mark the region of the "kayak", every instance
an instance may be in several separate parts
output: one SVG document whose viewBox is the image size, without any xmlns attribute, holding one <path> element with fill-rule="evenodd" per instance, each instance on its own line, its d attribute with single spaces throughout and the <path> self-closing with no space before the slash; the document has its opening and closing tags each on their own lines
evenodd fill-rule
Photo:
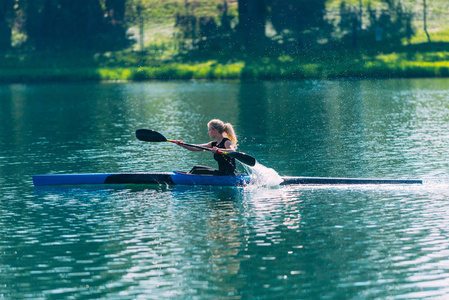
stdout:
<svg viewBox="0 0 449 300">
<path fill-rule="evenodd" d="M 69 185 L 92 184 L 155 184 L 178 185 L 211 185 L 234 186 L 245 185 L 249 183 L 250 179 L 249 175 L 225 176 L 199 175 L 195 175 L 174 171 L 173 172 L 159 173 L 98 173 L 76 174 L 34 175 L 33 178 L 33 183 L 35 186 L 52 185 Z"/>
<path fill-rule="evenodd" d="M 195 175 L 176 171 L 171 172 L 153 173 L 96 173 L 74 174 L 33 175 L 33 182 L 34 186 L 58 185 L 85 185 L 108 184 L 137 184 L 192 185 L 236 186 L 243 186 L 249 184 L 251 180 L 250 176 L 246 175 L 226 176 L 204 175 Z M 377 179 L 355 178 L 336 178 L 314 177 L 291 177 L 283 176 L 280 185 L 330 185 L 373 184 L 423 184 L 422 180 L 412 179 Z"/>
</svg>

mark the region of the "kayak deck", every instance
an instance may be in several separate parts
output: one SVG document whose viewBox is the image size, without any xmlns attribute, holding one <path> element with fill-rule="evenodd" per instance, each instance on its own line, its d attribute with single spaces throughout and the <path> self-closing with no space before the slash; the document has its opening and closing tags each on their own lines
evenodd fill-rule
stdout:
<svg viewBox="0 0 449 300">
<path fill-rule="evenodd" d="M 74 185 L 107 184 L 144 184 L 187 185 L 205 185 L 238 186 L 250 184 L 250 177 L 247 175 L 227 176 L 195 175 L 175 171 L 173 172 L 151 173 L 101 173 L 69 174 L 39 175 L 33 176 L 33 182 L 34 186 L 56 185 Z M 412 179 L 379 179 L 357 178 L 337 178 L 315 177 L 290 177 L 284 176 L 280 185 L 346 185 L 369 184 L 423 184 L 422 180 Z"/>
<path fill-rule="evenodd" d="M 366 184 L 422 184 L 424 181 L 417 179 L 380 179 L 358 178 L 337 178 L 315 177 L 282 177 L 283 181 L 280 185 L 292 185 L 296 184 L 313 185 L 337 185 Z"/>
</svg>

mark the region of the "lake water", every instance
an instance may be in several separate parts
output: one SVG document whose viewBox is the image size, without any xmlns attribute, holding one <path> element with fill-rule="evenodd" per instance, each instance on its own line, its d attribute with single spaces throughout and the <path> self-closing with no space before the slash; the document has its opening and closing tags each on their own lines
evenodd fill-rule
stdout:
<svg viewBox="0 0 449 300">
<path fill-rule="evenodd" d="M 298 299 L 446 298 L 449 294 L 449 79 L 427 79 L 423 80 L 368 80 L 265 82 L 156 82 L 136 83 L 0 85 L 0 298 L 15 299 L 72 299 L 105 298 L 110 299 L 163 298 L 224 299 L 273 298 Z M 425 179 L 423 186 L 277 186 L 217 187 L 157 186 L 49 188 L 33 188 L 31 175 L 36 174 L 103 172 L 187 171 L 195 164 L 216 166 L 210 153 L 188 151 L 170 143 L 144 143 L 134 137 L 137 128 L 152 128 L 170 138 L 192 143 L 209 142 L 206 124 L 213 117 L 233 123 L 239 137 L 239 150 L 255 156 L 259 163 L 286 176 L 356 177 Z"/>
</svg>

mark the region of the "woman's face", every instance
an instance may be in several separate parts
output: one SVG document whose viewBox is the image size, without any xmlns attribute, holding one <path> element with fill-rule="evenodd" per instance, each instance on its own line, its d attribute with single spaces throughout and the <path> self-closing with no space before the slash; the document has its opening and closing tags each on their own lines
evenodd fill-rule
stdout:
<svg viewBox="0 0 449 300">
<path fill-rule="evenodd" d="M 209 138 L 216 139 L 218 132 L 218 130 L 214 128 L 213 128 L 210 126 L 208 126 L 208 135 L 211 137 Z"/>
</svg>

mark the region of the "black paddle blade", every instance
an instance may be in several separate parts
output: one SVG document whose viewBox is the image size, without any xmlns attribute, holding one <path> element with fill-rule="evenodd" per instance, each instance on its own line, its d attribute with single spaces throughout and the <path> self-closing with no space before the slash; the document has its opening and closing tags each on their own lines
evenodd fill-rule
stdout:
<svg viewBox="0 0 449 300">
<path fill-rule="evenodd" d="M 158 132 L 152 130 L 146 129 L 137 129 L 135 135 L 136 133 L 136 138 L 142 141 L 153 142 L 166 142 L 167 140 L 163 135 Z"/>
<path fill-rule="evenodd" d="M 240 161 L 245 164 L 250 166 L 254 166 L 256 164 L 256 160 L 255 158 L 244 153 L 238 152 L 227 152 L 227 156 L 228 155 Z"/>
</svg>

